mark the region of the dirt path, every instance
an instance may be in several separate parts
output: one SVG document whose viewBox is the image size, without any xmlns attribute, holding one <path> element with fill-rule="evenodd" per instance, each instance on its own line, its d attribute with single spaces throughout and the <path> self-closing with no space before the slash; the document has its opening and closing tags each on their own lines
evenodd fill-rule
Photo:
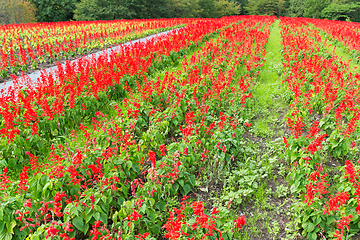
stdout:
<svg viewBox="0 0 360 240">
<path fill-rule="evenodd" d="M 286 125 L 284 119 L 289 109 L 287 101 L 288 92 L 285 85 L 282 84 L 283 74 L 283 69 L 281 51 L 281 37 L 278 19 L 272 26 L 268 42 L 266 45 L 266 61 L 257 78 L 255 86 L 251 92 L 253 96 L 247 107 L 250 106 L 244 118 L 249 120 L 252 124 L 250 128 L 244 133 L 245 151 L 244 162 L 240 162 L 232 170 L 229 174 L 227 185 L 231 185 L 232 178 L 245 179 L 252 177 L 256 178 L 251 187 L 247 187 L 246 191 L 252 191 L 250 197 L 237 206 L 237 212 L 243 214 L 247 217 L 247 221 L 242 230 L 242 234 L 241 239 L 257 240 L 272 239 L 291 239 L 296 236 L 300 235 L 295 223 L 291 221 L 293 216 L 290 208 L 293 203 L 288 184 L 286 180 L 289 164 L 285 162 L 283 154 L 285 148 L 282 137 L 290 134 Z M 240 189 L 236 194 L 231 195 L 232 189 L 225 186 L 221 198 L 224 199 L 237 199 L 241 193 Z M 238 188 L 242 188 L 242 181 L 239 181 Z"/>
</svg>

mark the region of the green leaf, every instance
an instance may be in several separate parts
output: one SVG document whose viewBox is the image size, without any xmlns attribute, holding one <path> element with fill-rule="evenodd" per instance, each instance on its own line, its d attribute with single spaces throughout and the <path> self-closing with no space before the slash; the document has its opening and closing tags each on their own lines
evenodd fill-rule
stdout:
<svg viewBox="0 0 360 240">
<path fill-rule="evenodd" d="M 290 188 L 290 190 L 292 194 L 296 192 L 300 184 L 299 180 L 298 182 L 297 180 Z"/>
<path fill-rule="evenodd" d="M 314 232 L 309 232 L 307 235 L 307 239 L 310 240 L 316 240 L 317 238 L 317 234 Z"/>
<path fill-rule="evenodd" d="M 91 219 L 93 215 L 93 213 L 90 213 L 86 215 L 86 223 L 88 223 Z"/>
<path fill-rule="evenodd" d="M 84 222 L 82 217 L 80 216 L 77 217 L 72 220 L 73 225 L 79 230 L 79 231 L 84 232 Z"/>
<path fill-rule="evenodd" d="M 307 228 L 306 231 L 308 232 L 312 232 L 313 231 L 315 226 L 314 225 L 314 224 L 310 222 L 307 224 Z"/>
<path fill-rule="evenodd" d="M 35 235 L 37 236 L 33 236 L 32 239 L 33 240 L 40 240 L 39 236 Z"/>
<path fill-rule="evenodd" d="M 132 166 L 132 162 L 131 161 L 127 161 L 126 164 L 129 170 Z"/>
<path fill-rule="evenodd" d="M 102 213 L 100 215 L 100 221 L 104 223 L 107 223 L 108 216 L 106 215 L 108 214 Z"/>
<path fill-rule="evenodd" d="M 95 212 L 93 216 L 96 221 L 98 221 L 100 218 L 100 213 L 99 212 Z"/>
<path fill-rule="evenodd" d="M 86 234 L 89 228 L 89 224 L 87 224 L 89 223 L 85 224 L 84 233 Z"/>
<path fill-rule="evenodd" d="M 0 240 L 11 240 L 12 238 L 12 234 L 6 231 L 4 231 L 0 233 Z"/>
<path fill-rule="evenodd" d="M 165 209 L 165 205 L 167 204 L 163 201 L 159 201 L 156 205 L 156 206 L 160 211 L 164 211 Z"/>
<path fill-rule="evenodd" d="M 157 224 L 152 227 L 152 232 L 156 235 L 158 235 L 159 234 L 161 229 L 160 225 Z"/>
<path fill-rule="evenodd" d="M 318 215 L 315 220 L 314 224 L 315 226 L 319 224 L 322 220 L 322 218 Z"/>
<path fill-rule="evenodd" d="M 192 186 L 194 187 L 195 185 L 195 176 L 193 175 L 192 174 L 189 178 L 189 180 Z"/>
<path fill-rule="evenodd" d="M 155 200 L 152 198 L 150 198 L 148 199 L 152 207 L 155 203 Z"/>
<path fill-rule="evenodd" d="M 179 184 L 176 183 L 172 185 L 174 192 L 178 192 L 177 191 L 179 188 Z"/>
<path fill-rule="evenodd" d="M 0 232 L 2 232 L 5 226 L 5 221 L 1 221 L 0 224 Z"/>
<path fill-rule="evenodd" d="M 126 197 L 128 194 L 128 188 L 124 186 L 122 186 L 122 191 Z"/>
<path fill-rule="evenodd" d="M 14 227 L 18 224 L 17 223 L 14 219 L 10 222 L 10 225 L 8 221 L 7 223 L 7 230 L 9 233 L 14 234 L 14 229 L 13 231 Z"/>
<path fill-rule="evenodd" d="M 190 192 L 191 188 L 190 185 L 186 184 L 183 186 L 184 194 L 185 195 L 186 195 Z"/>
<path fill-rule="evenodd" d="M 329 225 L 335 221 L 335 218 L 333 216 L 329 216 L 327 219 L 327 225 Z"/>
<path fill-rule="evenodd" d="M 148 220 L 154 221 L 156 217 L 157 216 L 153 213 L 155 212 L 153 212 L 148 209 L 146 209 L 146 213 L 148 218 L 150 219 Z"/>
</svg>

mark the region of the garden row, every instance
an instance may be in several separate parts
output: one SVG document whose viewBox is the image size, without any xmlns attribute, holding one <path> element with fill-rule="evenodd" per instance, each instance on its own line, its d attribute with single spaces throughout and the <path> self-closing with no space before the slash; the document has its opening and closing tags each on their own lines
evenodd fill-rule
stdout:
<svg viewBox="0 0 360 240">
<path fill-rule="evenodd" d="M 327 33 L 327 37 L 331 40 L 333 40 L 336 44 L 340 44 L 341 47 L 345 47 L 353 58 L 357 63 L 360 59 L 360 48 L 359 44 L 360 38 L 360 23 L 324 20 L 306 19 L 306 22 L 318 28 Z"/>
<path fill-rule="evenodd" d="M 149 20 L 125 20 L 103 21 L 71 22 L 49 23 L 20 24 L 14 25 L 6 25 L 0 26 L 0 35 L 3 40 L 0 50 L 0 57 L 1 61 L 0 70 L 0 77 L 6 79 L 11 74 L 17 74 L 22 71 L 28 72 L 31 68 L 35 69 L 46 63 L 55 63 L 56 61 L 70 59 L 88 52 L 94 49 L 98 50 L 108 46 L 123 43 L 127 41 L 174 28 L 184 26 L 197 21 L 189 19 L 151 19 Z"/>
<path fill-rule="evenodd" d="M 290 192 L 300 199 L 294 206 L 294 210 L 297 216 L 298 222 L 306 233 L 308 239 L 329 238 L 343 239 L 359 232 L 360 195 L 359 168 L 359 129 L 360 109 L 359 86 L 360 76 L 335 54 L 325 47 L 324 42 L 318 29 L 308 26 L 309 21 L 316 26 L 325 26 L 329 22 L 292 18 L 281 18 L 284 74 L 284 82 L 292 93 L 292 98 L 289 102 L 290 110 L 287 116 L 287 123 L 293 134 L 288 139 L 284 137 L 284 141 L 289 162 L 293 165 L 288 177 L 291 184 Z M 344 44 L 354 41 L 349 34 L 349 41 L 344 40 Z M 332 30 L 336 29 L 341 23 L 337 23 Z M 348 24 L 344 23 L 340 25 L 345 28 Z"/>
<path fill-rule="evenodd" d="M 234 161 L 241 161 L 242 149 L 240 145 L 245 127 L 250 125 L 241 116 L 246 111 L 248 99 L 252 97 L 250 90 L 264 62 L 265 49 L 274 17 L 239 16 L 219 19 L 197 20 L 189 26 L 147 42 L 124 46 L 120 52 L 105 53 L 100 57 L 85 58 L 74 64 L 68 62 L 64 70 L 59 64 L 55 80 L 52 75 L 44 72 L 38 82 L 33 84 L 24 77 L 15 81 L 15 88 L 11 89 L 0 98 L 0 113 L 2 117 L 0 150 L 2 171 L 1 175 L 0 236 L 5 239 L 45 239 L 160 239 L 237 239 L 246 216 L 230 213 L 221 201 L 219 206 L 206 206 L 202 201 L 191 201 L 186 196 L 199 184 L 209 185 L 211 181 L 223 180 L 221 169 L 230 168 Z M 26 88 L 19 88 L 22 83 Z"/>
</svg>

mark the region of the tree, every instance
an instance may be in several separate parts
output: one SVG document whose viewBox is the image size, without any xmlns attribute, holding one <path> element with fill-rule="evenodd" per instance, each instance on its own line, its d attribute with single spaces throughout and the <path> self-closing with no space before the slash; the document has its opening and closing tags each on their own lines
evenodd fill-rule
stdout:
<svg viewBox="0 0 360 240">
<path fill-rule="evenodd" d="M 236 15 L 240 14 L 241 10 L 241 8 L 239 4 L 235 2 L 224 0 L 215 0 L 215 11 L 216 17 L 229 16 Z"/>
<path fill-rule="evenodd" d="M 79 20 L 101 20 L 124 19 L 134 19 L 159 18 L 168 17 L 166 5 L 166 0 L 81 0 L 76 6 L 74 14 L 74 19 Z"/>
<path fill-rule="evenodd" d="M 248 4 L 246 5 L 245 9 L 249 14 L 254 15 L 274 15 L 279 16 L 284 14 L 285 12 L 285 7 L 286 1 L 284 0 L 249 0 Z"/>
<path fill-rule="evenodd" d="M 121 18 L 129 19 L 133 19 L 138 18 L 138 19 L 149 18 L 149 15 L 146 6 L 146 1 L 148 0 L 117 0 L 118 4 L 127 9 L 129 13 L 128 12 L 127 16 Z"/>
<path fill-rule="evenodd" d="M 145 6 L 148 16 L 148 18 L 161 18 L 172 17 L 170 16 L 169 15 L 168 10 L 166 6 L 167 2 L 167 0 L 146 0 L 145 2 Z"/>
<path fill-rule="evenodd" d="M 323 18 L 334 20 L 343 20 L 360 21 L 360 3 L 358 2 L 354 2 L 336 1 L 338 2 L 333 2 L 325 8 L 322 10 L 321 14 Z"/>
<path fill-rule="evenodd" d="M 168 0 L 167 4 L 167 8 L 169 12 L 169 15 L 174 18 L 190 18 L 199 17 L 200 15 L 201 9 L 199 4 L 199 0 Z"/>
<path fill-rule="evenodd" d="M 119 0 L 82 0 L 77 5 L 76 3 L 76 8 L 74 12 L 74 19 L 79 21 L 90 20 L 106 20 L 125 19 L 134 18 L 135 14 L 134 10 L 130 10 L 125 6 L 120 4 Z"/>
<path fill-rule="evenodd" d="M 214 17 L 215 5 L 215 4 L 214 0 L 199 0 L 199 6 L 201 10 L 200 15 L 200 17 L 205 18 L 209 18 Z"/>
<path fill-rule="evenodd" d="M 76 8 L 74 12 L 74 19 L 78 21 L 83 21 L 88 20 L 93 21 L 98 20 L 100 19 L 99 14 L 99 7 L 97 4 L 97 0 L 81 0 L 76 6 Z"/>
<path fill-rule="evenodd" d="M 38 10 L 36 14 L 36 17 L 39 22 L 49 22 L 68 21 L 72 19 L 73 19 L 74 11 L 76 5 L 78 1 L 79 0 L 32 0 L 32 1 Z"/>
<path fill-rule="evenodd" d="M 36 21 L 35 14 L 36 9 L 35 8 L 29 1 L 25 0 L 0 0 L 0 24 L 26 23 L 34 22 Z"/>
<path fill-rule="evenodd" d="M 320 18 L 321 16 L 321 12 L 330 4 L 330 0 L 306 0 L 305 2 L 305 6 L 304 17 L 313 18 Z"/>
<path fill-rule="evenodd" d="M 279 16 L 285 16 L 286 14 L 286 8 L 287 10 L 286 5 L 287 4 L 286 0 L 278 0 L 277 5 L 277 14 L 274 15 Z"/>
<path fill-rule="evenodd" d="M 293 17 L 302 17 L 304 16 L 305 6 L 305 1 L 307 0 L 290 0 L 289 3 L 289 7 L 287 13 L 288 16 Z"/>
<path fill-rule="evenodd" d="M 245 15 L 247 13 L 245 9 L 245 7 L 248 2 L 248 0 L 234 0 L 234 2 L 236 2 L 240 7 L 240 13 L 238 14 L 242 14 Z"/>
</svg>

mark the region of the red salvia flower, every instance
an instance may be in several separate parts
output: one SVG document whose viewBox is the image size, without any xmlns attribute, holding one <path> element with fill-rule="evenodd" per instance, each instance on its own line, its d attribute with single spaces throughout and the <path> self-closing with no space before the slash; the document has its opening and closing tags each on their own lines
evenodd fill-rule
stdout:
<svg viewBox="0 0 360 240">
<path fill-rule="evenodd" d="M 29 185 L 28 180 L 29 176 L 28 178 L 28 170 L 31 168 L 28 166 L 24 166 L 21 173 L 20 174 L 20 181 L 18 185 L 18 191 L 19 193 L 26 192 L 29 186 L 27 185 Z"/>
<path fill-rule="evenodd" d="M 241 226 L 245 225 L 246 217 L 239 214 L 239 215 L 235 221 L 234 220 L 235 224 L 235 232 L 239 232 L 241 228 Z"/>
<path fill-rule="evenodd" d="M 149 157 L 148 161 L 152 162 L 151 163 L 152 168 L 156 169 L 156 156 L 155 152 L 154 152 L 150 150 L 149 149 L 149 154 L 148 152 Z"/>
<path fill-rule="evenodd" d="M 9 168 L 5 167 L 2 174 L 0 174 L 0 190 L 3 191 L 1 190 L 6 190 L 12 182 L 8 179 L 11 177 L 7 176 L 8 169 Z"/>
<path fill-rule="evenodd" d="M 165 145 L 163 144 L 160 145 L 161 156 L 165 156 L 166 155 L 165 151 L 166 153 L 167 149 Z"/>
<path fill-rule="evenodd" d="M 350 160 L 346 160 L 345 165 L 346 165 L 345 168 L 345 175 L 344 177 L 345 179 L 349 179 L 349 182 L 352 183 L 356 180 L 354 179 L 358 179 L 357 172 L 356 173 L 355 168 L 354 166 Z"/>
<path fill-rule="evenodd" d="M 339 192 L 334 196 L 331 195 L 329 201 L 326 205 L 325 209 L 324 210 L 324 214 L 330 214 L 329 211 L 336 211 L 349 200 L 349 193 L 345 191 L 346 192 Z"/>
</svg>

